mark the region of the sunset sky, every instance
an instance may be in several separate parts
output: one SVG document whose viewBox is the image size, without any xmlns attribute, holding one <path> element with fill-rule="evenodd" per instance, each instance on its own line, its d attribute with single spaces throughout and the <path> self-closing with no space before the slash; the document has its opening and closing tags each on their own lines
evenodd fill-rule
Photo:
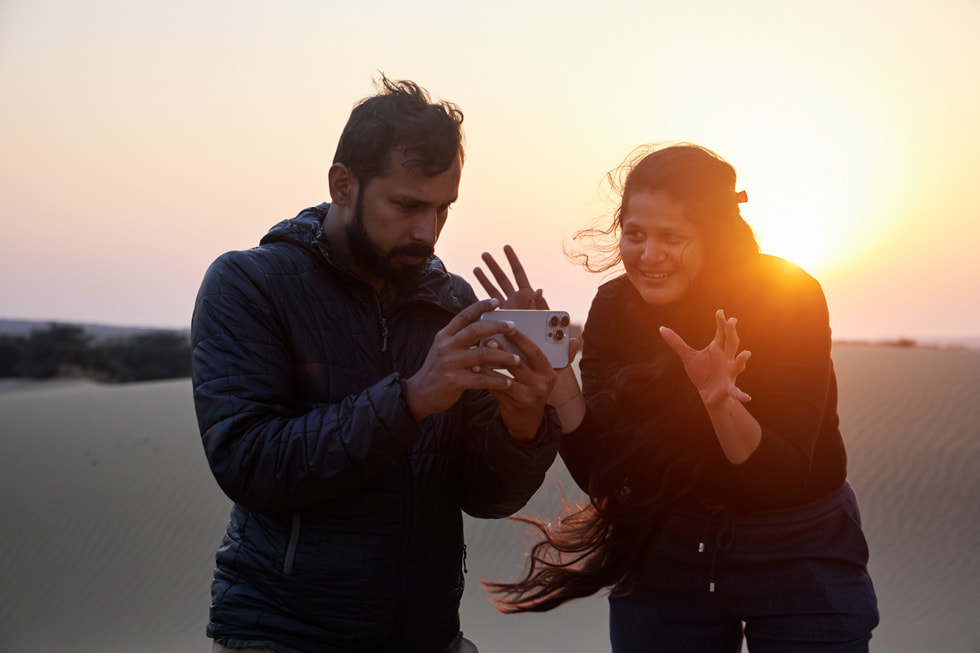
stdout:
<svg viewBox="0 0 980 653">
<path fill-rule="evenodd" d="M 798 261 L 824 284 L 837 338 L 966 338 L 980 334 L 980 0 L 820 0 L 538 2 L 253 0 L 0 0 L 0 216 L 6 234 L 0 243 L 0 317 L 186 328 L 202 273 L 223 251 L 253 246 L 272 224 L 327 199 L 326 176 L 340 131 L 355 101 L 373 92 L 378 73 L 418 81 L 438 98 L 455 101 L 465 113 L 467 152 L 460 197 L 436 250 L 453 270 L 470 279 L 481 252 L 513 244 L 552 304 L 583 322 L 596 286 L 606 277 L 587 274 L 562 254 L 572 234 L 612 209 L 599 182 L 637 144 L 686 139 L 712 148 L 734 165 L 750 201 L 742 207 L 766 251 Z"/>
</svg>

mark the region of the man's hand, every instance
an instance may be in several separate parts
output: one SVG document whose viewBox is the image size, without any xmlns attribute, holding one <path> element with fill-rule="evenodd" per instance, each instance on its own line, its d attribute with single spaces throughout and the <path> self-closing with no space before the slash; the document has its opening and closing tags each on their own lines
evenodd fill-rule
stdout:
<svg viewBox="0 0 980 653">
<path fill-rule="evenodd" d="M 691 347 L 674 331 L 666 327 L 660 329 L 662 336 L 667 343 L 680 357 L 689 378 L 698 390 L 706 407 L 710 407 L 730 397 L 742 403 L 750 401 L 751 397 L 736 386 L 736 379 L 745 369 L 750 355 L 749 351 L 738 351 L 740 342 L 736 329 L 736 318 L 726 318 L 723 310 L 719 309 L 716 313 L 716 332 L 714 338 L 704 349 L 696 350 Z"/>
<path fill-rule="evenodd" d="M 529 437 L 533 437 L 543 413 L 543 405 L 538 407 L 539 392 L 545 388 L 549 389 L 544 396 L 558 411 L 566 431 L 573 430 L 580 422 L 584 413 L 584 404 L 576 377 L 570 365 L 558 371 L 552 369 L 542 353 L 527 337 L 508 336 L 525 354 L 529 363 L 510 370 L 514 375 L 515 385 L 506 390 L 492 392 L 500 405 L 502 415 L 512 435 L 518 439 L 525 439 L 521 434 L 532 428 Z M 519 259 L 512 247 L 505 245 L 504 252 L 511 268 L 514 279 L 513 284 L 491 254 L 484 252 L 481 257 L 496 281 L 495 286 L 481 268 L 474 268 L 474 274 L 489 295 L 501 302 L 501 308 L 547 310 L 549 307 L 542 290 L 533 288 Z M 571 339 L 569 362 L 573 360 L 580 346 L 576 339 Z M 536 363 L 539 358 L 545 360 L 540 368 Z M 534 354 L 529 354 L 526 348 L 534 348 Z M 522 346 L 519 339 L 528 344 Z"/>
<path fill-rule="evenodd" d="M 501 389 L 490 389 L 491 394 L 498 400 L 501 417 L 511 436 L 516 440 L 528 442 L 534 439 L 543 418 L 546 400 L 552 392 L 558 375 L 545 355 L 528 337 L 514 329 L 507 337 L 523 354 L 527 360 L 526 364 L 522 362 L 508 368 L 514 382 Z M 499 350 L 496 341 L 491 341 L 482 349 Z M 504 376 L 495 372 L 490 372 L 499 376 Z"/>
<path fill-rule="evenodd" d="M 498 349 L 477 346 L 482 338 L 503 333 L 511 340 L 517 333 L 513 323 L 497 321 L 479 321 L 480 315 L 496 308 L 499 303 L 496 299 L 488 299 L 476 303 L 463 310 L 436 334 L 422 367 L 405 382 L 407 402 L 414 418 L 418 421 L 429 415 L 446 410 L 454 404 L 466 389 L 486 389 L 492 392 L 508 390 L 514 383 L 513 379 L 490 371 L 491 367 L 515 368 L 521 361 L 516 354 Z"/>
</svg>

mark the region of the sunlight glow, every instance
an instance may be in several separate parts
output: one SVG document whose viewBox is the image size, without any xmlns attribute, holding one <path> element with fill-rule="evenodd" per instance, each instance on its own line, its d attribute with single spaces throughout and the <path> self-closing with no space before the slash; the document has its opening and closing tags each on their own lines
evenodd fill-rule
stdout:
<svg viewBox="0 0 980 653">
<path fill-rule="evenodd" d="M 739 171 L 739 189 L 747 190 L 749 201 L 742 208 L 743 215 L 754 228 L 763 251 L 789 259 L 817 276 L 832 272 L 865 255 L 872 249 L 876 235 L 900 225 L 890 216 L 893 193 L 885 191 L 897 160 L 892 146 L 886 146 L 878 124 L 838 99 L 823 102 L 801 103 L 792 107 L 793 122 L 775 120 L 767 127 L 761 124 L 751 131 L 755 142 L 742 144 L 739 152 L 730 159 Z"/>
<path fill-rule="evenodd" d="M 853 143 L 839 142 L 820 145 L 811 142 L 804 165 L 788 166 L 778 157 L 768 157 L 742 184 L 749 194 L 749 202 L 743 206 L 742 213 L 755 230 L 763 252 L 774 254 L 791 260 L 818 277 L 838 271 L 854 261 L 870 255 L 881 238 L 903 226 L 903 221 L 895 218 L 894 194 L 884 191 L 890 175 L 884 172 L 885 150 L 869 148 L 859 149 Z"/>
</svg>

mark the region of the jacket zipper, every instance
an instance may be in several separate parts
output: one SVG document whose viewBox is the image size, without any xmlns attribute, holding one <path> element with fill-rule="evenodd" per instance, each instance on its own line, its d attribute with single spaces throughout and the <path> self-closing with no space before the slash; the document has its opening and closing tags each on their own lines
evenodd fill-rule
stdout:
<svg viewBox="0 0 980 653">
<path fill-rule="evenodd" d="M 300 533 L 301 521 L 301 514 L 298 510 L 297 512 L 292 513 L 292 523 L 291 530 L 284 561 L 284 575 L 288 576 L 292 574 L 295 556 Z"/>
<path fill-rule="evenodd" d="M 378 310 L 380 325 L 380 333 L 382 340 L 381 352 L 387 352 L 389 344 L 389 334 L 388 323 L 379 299 L 377 294 L 371 287 L 370 292 L 374 296 L 375 304 Z M 332 261 L 329 250 L 322 245 L 318 243 L 314 245 L 323 257 L 331 266 L 355 280 L 359 283 L 369 287 L 365 281 L 346 268 L 338 265 Z"/>
<path fill-rule="evenodd" d="M 381 352 L 383 353 L 388 351 L 389 338 L 389 333 L 387 320 L 379 299 L 377 293 L 374 293 L 374 297 L 379 316 L 380 316 L 380 332 L 382 339 L 382 343 Z"/>
</svg>

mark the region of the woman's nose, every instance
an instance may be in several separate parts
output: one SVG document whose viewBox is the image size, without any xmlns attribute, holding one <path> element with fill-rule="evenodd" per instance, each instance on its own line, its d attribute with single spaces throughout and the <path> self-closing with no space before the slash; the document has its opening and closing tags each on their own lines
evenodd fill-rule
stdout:
<svg viewBox="0 0 980 653">
<path fill-rule="evenodd" d="M 656 262 L 665 258 L 665 249 L 661 243 L 654 239 L 650 239 L 644 244 L 643 251 L 641 255 L 642 259 L 646 262 Z"/>
</svg>

